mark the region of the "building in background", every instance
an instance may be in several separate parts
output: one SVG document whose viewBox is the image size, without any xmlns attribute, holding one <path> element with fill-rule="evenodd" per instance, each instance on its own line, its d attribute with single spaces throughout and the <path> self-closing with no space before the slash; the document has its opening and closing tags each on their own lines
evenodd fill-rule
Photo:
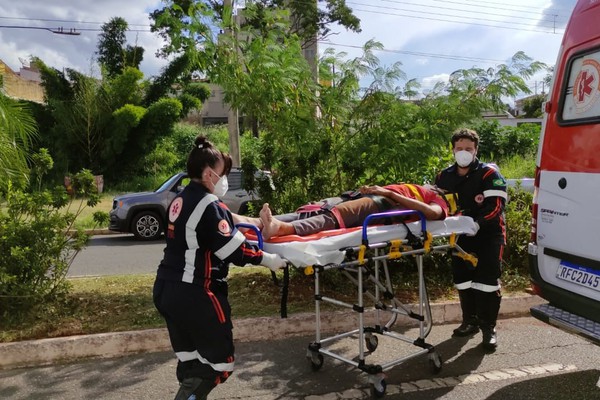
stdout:
<svg viewBox="0 0 600 400">
<path fill-rule="evenodd" d="M 41 76 L 40 72 L 35 65 L 27 65 L 23 61 L 23 65 L 18 72 L 13 71 L 7 64 L 0 60 L 0 75 L 2 84 L 0 90 L 8 97 L 19 100 L 26 100 L 40 103 L 44 103 L 44 91 L 41 82 Z"/>
</svg>

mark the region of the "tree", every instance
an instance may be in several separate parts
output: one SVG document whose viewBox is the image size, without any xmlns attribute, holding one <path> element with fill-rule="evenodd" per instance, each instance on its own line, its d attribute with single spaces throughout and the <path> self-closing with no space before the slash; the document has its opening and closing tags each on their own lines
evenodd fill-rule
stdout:
<svg viewBox="0 0 600 400">
<path fill-rule="evenodd" d="M 109 77 L 113 77 L 121 73 L 125 67 L 133 67 L 138 69 L 143 57 L 144 50 L 142 47 L 126 45 L 126 38 L 125 33 L 128 29 L 128 24 L 125 19 L 119 17 L 115 17 L 101 26 L 102 33 L 100 33 L 97 48 L 98 61 L 104 69 Z"/>
<path fill-rule="evenodd" d="M 523 102 L 523 109 L 524 113 L 523 118 L 541 118 L 543 114 L 542 105 L 546 98 L 546 95 L 541 94 L 539 95 L 534 95 L 527 98 Z"/>
<path fill-rule="evenodd" d="M 272 17 L 276 11 L 287 10 L 286 15 L 285 33 L 288 37 L 292 35 L 299 36 L 302 47 L 311 42 L 321 39 L 331 34 L 331 24 L 337 24 L 355 32 L 360 32 L 360 21 L 346 4 L 345 0 L 261 0 L 246 4 L 244 21 L 241 28 L 249 27 L 261 36 L 265 36 L 272 25 Z M 202 43 L 212 38 L 211 25 L 234 29 L 235 27 L 228 15 L 231 15 L 231 9 L 225 10 L 222 2 L 214 0 L 168 0 L 163 2 L 165 6 L 152 12 L 149 17 L 153 20 L 151 31 L 159 33 L 166 43 L 158 54 L 162 56 L 185 53 L 197 49 L 197 44 L 202 51 Z M 318 7 L 318 3 L 324 4 L 324 9 Z"/>
<path fill-rule="evenodd" d="M 140 161 L 160 139 L 171 132 L 174 124 L 181 118 L 182 104 L 178 99 L 162 98 L 146 106 L 142 105 L 143 95 L 143 74 L 135 68 L 127 67 L 120 73 L 111 78 L 105 77 L 99 80 L 69 69 L 64 72 L 48 67 L 39 59 L 38 62 L 46 95 L 45 113 L 40 113 L 46 122 L 46 129 L 41 144 L 49 149 L 55 160 L 58 173 L 64 174 L 84 168 L 90 169 L 95 174 L 102 174 L 109 179 L 124 179 L 123 169 L 132 174 L 144 171 Z"/>
<path fill-rule="evenodd" d="M 0 91 L 0 192 L 5 192 L 11 180 L 22 187 L 27 181 L 28 172 L 27 159 L 27 153 L 31 146 L 33 138 L 36 138 L 37 130 L 35 121 L 31 114 L 24 104 L 13 100 L 9 98 Z"/>
</svg>

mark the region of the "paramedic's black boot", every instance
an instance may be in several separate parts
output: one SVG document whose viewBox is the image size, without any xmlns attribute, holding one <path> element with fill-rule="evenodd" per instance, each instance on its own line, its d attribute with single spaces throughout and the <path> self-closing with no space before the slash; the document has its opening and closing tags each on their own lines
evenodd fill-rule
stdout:
<svg viewBox="0 0 600 400">
<path fill-rule="evenodd" d="M 499 290 L 495 292 L 477 292 L 478 315 L 482 332 L 482 347 L 487 351 L 492 352 L 496 350 L 497 344 L 497 336 L 495 327 L 500 307 L 501 297 Z"/>
<path fill-rule="evenodd" d="M 463 319 L 463 323 L 458 328 L 454 329 L 452 337 L 464 337 L 473 335 L 479 331 L 478 323 L 476 313 L 476 295 L 473 289 L 467 289 L 463 290 L 458 290 Z"/>
<path fill-rule="evenodd" d="M 482 341 L 482 345 L 485 350 L 492 352 L 496 350 L 497 344 L 497 335 L 495 327 L 481 327 L 483 337 Z"/>
<path fill-rule="evenodd" d="M 453 336 L 456 337 L 464 337 L 473 335 L 479 332 L 479 327 L 477 325 L 471 324 L 467 322 L 463 322 L 459 327 L 453 330 Z"/>
<path fill-rule="evenodd" d="M 193 377 L 195 378 L 187 378 L 182 381 L 179 388 L 174 400 L 206 400 L 208 394 L 216 385 L 212 382 L 199 378 Z"/>
</svg>

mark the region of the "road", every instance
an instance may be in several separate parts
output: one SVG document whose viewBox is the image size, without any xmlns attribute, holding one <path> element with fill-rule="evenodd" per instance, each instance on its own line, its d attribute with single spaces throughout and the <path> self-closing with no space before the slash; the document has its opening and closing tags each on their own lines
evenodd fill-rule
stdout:
<svg viewBox="0 0 600 400">
<path fill-rule="evenodd" d="M 449 339 L 453 325 L 436 326 L 428 338 L 445 361 L 440 373 L 434 376 L 425 356 L 415 357 L 386 372 L 387 392 L 386 399 L 409 400 L 442 399 L 448 400 L 561 399 L 591 400 L 600 398 L 599 377 L 600 347 L 594 345 L 528 317 L 499 321 L 500 347 L 494 354 L 485 355 L 478 345 L 481 338 L 465 339 Z M 84 361 L 44 367 L 0 371 L 0 398 L 10 400 L 39 400 L 56 399 L 67 400 L 94 399 L 117 400 L 152 399 L 172 399 L 177 389 L 174 357 L 169 351 L 111 359 Z M 370 399 L 370 388 L 366 375 L 349 365 L 326 356 L 322 370 L 313 373 L 305 357 L 307 346 L 314 337 L 290 337 L 282 340 L 241 343 L 236 343 L 236 371 L 227 382 L 217 387 L 209 397 L 213 400 L 238 399 L 303 399 L 307 400 Z M 382 337 L 376 351 L 366 359 L 370 363 L 383 363 L 394 357 L 410 354 L 416 348 Z M 351 358 L 358 354 L 356 339 L 346 338 L 334 346 L 338 351 Z M 409 330 L 407 336 L 417 335 L 414 330 Z"/>
<path fill-rule="evenodd" d="M 146 242 L 135 240 L 133 235 L 99 235 L 91 238 L 86 248 L 77 255 L 70 268 L 68 277 L 134 274 L 154 273 L 163 255 L 164 240 Z"/>
</svg>

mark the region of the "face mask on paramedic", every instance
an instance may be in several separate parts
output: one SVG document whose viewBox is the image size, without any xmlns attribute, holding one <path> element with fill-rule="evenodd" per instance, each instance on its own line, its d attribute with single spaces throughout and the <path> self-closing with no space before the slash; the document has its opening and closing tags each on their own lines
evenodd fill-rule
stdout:
<svg viewBox="0 0 600 400">
<path fill-rule="evenodd" d="M 457 163 L 460 167 L 465 167 L 469 166 L 474 159 L 474 155 L 470 152 L 465 150 L 461 150 L 454 153 L 454 156 Z"/>
<path fill-rule="evenodd" d="M 215 171 L 210 168 L 211 172 L 214 174 L 219 178 L 217 182 L 213 184 L 214 188 L 213 189 L 213 194 L 217 196 L 221 196 L 225 195 L 228 190 L 228 180 L 226 175 L 224 175 L 220 177 L 219 176 Z"/>
</svg>

